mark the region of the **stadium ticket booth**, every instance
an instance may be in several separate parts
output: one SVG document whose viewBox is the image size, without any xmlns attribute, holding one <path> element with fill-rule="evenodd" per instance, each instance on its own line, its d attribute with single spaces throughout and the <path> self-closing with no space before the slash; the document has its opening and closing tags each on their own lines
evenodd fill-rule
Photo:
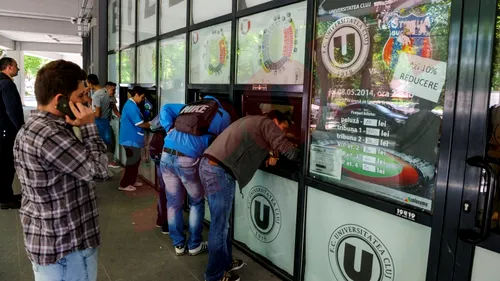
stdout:
<svg viewBox="0 0 500 281">
<path fill-rule="evenodd" d="M 276 108 L 290 115 L 293 123 L 287 137 L 302 150 L 302 161 L 295 163 L 281 159 L 275 168 L 262 167 L 242 192 L 237 186 L 231 230 L 234 244 L 283 280 L 323 281 L 328 280 L 347 281 L 500 280 L 500 236 L 497 176 L 500 165 L 500 42 L 497 0 L 306 0 L 224 0 L 194 1 L 160 1 L 157 11 L 170 13 L 183 2 L 186 25 L 163 34 L 163 18 L 157 17 L 156 37 L 109 52 L 111 61 L 119 54 L 119 73 L 129 75 L 131 57 L 141 61 L 141 51 L 157 43 L 153 58 L 158 66 L 156 78 L 157 103 L 191 101 L 205 94 L 216 95 L 237 116 L 260 114 Z M 120 12 L 129 2 L 119 1 Z M 181 84 L 173 83 L 182 75 Z M 140 62 L 134 70 L 142 71 Z M 126 34 L 121 18 L 120 26 Z"/>
</svg>

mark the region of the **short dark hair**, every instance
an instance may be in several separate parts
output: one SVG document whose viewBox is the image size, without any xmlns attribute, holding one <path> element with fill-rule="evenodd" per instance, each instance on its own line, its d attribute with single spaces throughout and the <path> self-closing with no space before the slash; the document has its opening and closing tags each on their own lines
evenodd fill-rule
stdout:
<svg viewBox="0 0 500 281">
<path fill-rule="evenodd" d="M 266 116 L 271 119 L 277 119 L 277 120 L 279 123 L 288 122 L 289 126 L 290 125 L 293 123 L 289 114 L 284 113 L 278 110 L 272 110 L 267 113 Z"/>
<path fill-rule="evenodd" d="M 35 84 L 35 94 L 38 104 L 43 106 L 49 104 L 54 97 L 58 94 L 61 94 L 69 98 L 72 92 L 78 88 L 80 82 L 86 79 L 86 73 L 75 63 L 63 60 L 57 60 L 48 63 L 38 71 Z"/>
<path fill-rule="evenodd" d="M 109 81 L 107 82 L 106 82 L 105 86 L 110 86 L 115 87 L 118 85 L 116 83 Z"/>
<path fill-rule="evenodd" d="M 15 61 L 13 58 L 8 57 L 4 57 L 0 59 L 0 71 L 4 71 L 8 66 L 12 65 Z"/>
<path fill-rule="evenodd" d="M 134 85 L 133 90 L 132 92 L 134 96 L 137 95 L 141 95 L 146 93 L 144 92 L 146 92 L 144 88 L 140 86 L 135 86 Z"/>
<path fill-rule="evenodd" d="M 90 83 L 94 85 L 98 85 L 100 84 L 97 75 L 93 74 L 89 74 L 87 78 L 87 79 Z"/>
</svg>

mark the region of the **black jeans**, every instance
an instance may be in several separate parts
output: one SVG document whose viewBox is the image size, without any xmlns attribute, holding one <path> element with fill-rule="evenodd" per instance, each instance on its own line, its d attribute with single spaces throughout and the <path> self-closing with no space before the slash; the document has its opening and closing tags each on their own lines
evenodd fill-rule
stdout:
<svg viewBox="0 0 500 281">
<path fill-rule="evenodd" d="M 14 143 L 15 139 L 11 137 L 5 138 L 0 138 L 0 203 L 8 202 L 12 200 L 13 192 L 12 186 L 15 174 L 14 159 L 13 151 Z"/>
<path fill-rule="evenodd" d="M 130 185 L 134 185 L 137 179 L 138 172 L 141 160 L 141 150 L 140 148 L 132 147 L 125 147 L 127 159 L 127 161 L 125 169 L 124 174 L 120 183 L 121 188 L 122 187 L 126 187 Z"/>
</svg>

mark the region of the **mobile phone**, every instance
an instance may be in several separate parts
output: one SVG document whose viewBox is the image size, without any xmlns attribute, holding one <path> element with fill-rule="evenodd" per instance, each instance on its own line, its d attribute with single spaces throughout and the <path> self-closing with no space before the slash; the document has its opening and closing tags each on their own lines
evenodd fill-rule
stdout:
<svg viewBox="0 0 500 281">
<path fill-rule="evenodd" d="M 55 108 L 64 114 L 70 117 L 70 119 L 75 120 L 76 118 L 69 105 L 69 101 L 65 96 L 61 96 Z"/>
</svg>

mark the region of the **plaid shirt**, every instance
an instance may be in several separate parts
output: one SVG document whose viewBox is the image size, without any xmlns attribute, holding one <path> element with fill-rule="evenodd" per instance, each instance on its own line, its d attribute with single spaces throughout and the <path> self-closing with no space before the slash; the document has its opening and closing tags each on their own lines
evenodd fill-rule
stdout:
<svg viewBox="0 0 500 281">
<path fill-rule="evenodd" d="M 82 140 L 78 140 L 71 128 L 63 119 L 47 112 L 37 111 L 32 113 L 27 122 L 18 133 L 14 149 L 16 171 L 21 182 L 23 195 L 20 213 L 24 234 L 25 247 L 31 261 L 40 265 L 54 264 L 66 255 L 72 252 L 96 247 L 100 244 L 98 214 L 94 179 L 104 179 L 108 177 L 106 147 L 99 135 L 95 124 L 91 124 L 80 127 Z"/>
</svg>

